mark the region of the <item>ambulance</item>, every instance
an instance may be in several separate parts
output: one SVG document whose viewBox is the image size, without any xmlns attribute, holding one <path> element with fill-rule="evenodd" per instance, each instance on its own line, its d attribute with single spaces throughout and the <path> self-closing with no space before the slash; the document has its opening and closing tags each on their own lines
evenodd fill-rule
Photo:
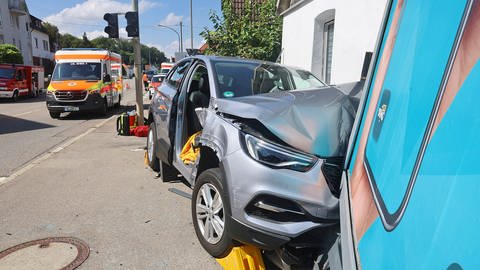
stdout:
<svg viewBox="0 0 480 270">
<path fill-rule="evenodd" d="M 122 97 L 123 86 L 122 88 L 121 57 L 119 54 L 102 49 L 88 48 L 90 49 L 63 49 L 56 52 L 55 57 L 56 65 L 49 85 L 47 89 L 46 100 L 47 108 L 52 118 L 59 118 L 62 112 L 94 111 L 104 116 L 110 107 L 119 107 Z"/>
</svg>

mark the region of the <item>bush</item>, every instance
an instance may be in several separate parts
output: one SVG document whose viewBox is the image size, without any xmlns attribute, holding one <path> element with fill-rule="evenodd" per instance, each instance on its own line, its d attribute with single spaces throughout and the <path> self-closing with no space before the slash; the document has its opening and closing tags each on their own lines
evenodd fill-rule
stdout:
<svg viewBox="0 0 480 270">
<path fill-rule="evenodd" d="M 0 63 L 22 64 L 23 64 L 23 57 L 20 51 L 16 46 L 9 44 L 1 44 L 0 47 Z"/>
</svg>

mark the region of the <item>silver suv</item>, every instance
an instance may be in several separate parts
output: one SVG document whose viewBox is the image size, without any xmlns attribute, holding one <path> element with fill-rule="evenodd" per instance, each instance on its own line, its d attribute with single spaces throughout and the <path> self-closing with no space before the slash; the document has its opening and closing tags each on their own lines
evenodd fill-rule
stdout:
<svg viewBox="0 0 480 270">
<path fill-rule="evenodd" d="M 341 167 L 356 109 L 350 97 L 336 88 L 327 86 L 307 71 L 283 66 L 278 64 L 245 59 L 207 56 L 197 56 L 184 59 L 172 69 L 152 99 L 149 115 L 150 127 L 147 142 L 149 164 L 155 171 L 159 171 L 163 181 L 177 180 L 179 174 L 193 188 L 192 203 L 192 215 L 195 231 L 202 246 L 214 257 L 224 257 L 237 243 L 249 243 L 267 250 L 284 249 L 294 254 L 303 254 L 302 249 L 321 249 L 323 243 L 338 227 L 338 198 Z M 190 163 L 185 163 L 180 156 L 183 147 L 189 138 L 200 131 L 193 144 L 201 153 Z"/>
</svg>

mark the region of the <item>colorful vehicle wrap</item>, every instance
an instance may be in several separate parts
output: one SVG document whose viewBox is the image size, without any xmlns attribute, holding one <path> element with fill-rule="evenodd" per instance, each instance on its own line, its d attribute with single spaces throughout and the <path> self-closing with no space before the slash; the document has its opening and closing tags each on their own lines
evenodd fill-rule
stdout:
<svg viewBox="0 0 480 270">
<path fill-rule="evenodd" d="M 366 84 L 366 94 L 350 144 L 350 156 L 346 161 L 341 198 L 341 246 L 342 268 L 347 269 L 480 269 L 478 245 L 480 220 L 480 168 L 476 161 L 480 153 L 478 138 L 480 131 L 480 110 L 477 104 L 477 95 L 480 82 L 480 0 L 437 1 L 429 0 L 395 0 L 389 2 L 369 78 Z"/>
</svg>

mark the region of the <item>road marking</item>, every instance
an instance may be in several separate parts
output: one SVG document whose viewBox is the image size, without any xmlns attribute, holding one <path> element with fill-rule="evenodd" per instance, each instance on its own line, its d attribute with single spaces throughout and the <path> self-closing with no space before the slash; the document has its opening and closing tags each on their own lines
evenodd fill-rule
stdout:
<svg viewBox="0 0 480 270">
<path fill-rule="evenodd" d="M 22 113 L 14 115 L 12 116 L 16 117 L 25 115 L 35 112 L 39 111 L 41 109 L 36 109 L 38 110 L 29 111 Z"/>
<path fill-rule="evenodd" d="M 114 115 L 106 119 L 100 123 L 90 128 L 86 131 L 84 133 L 80 134 L 73 138 L 64 142 L 57 147 L 52 150 L 48 151 L 36 158 L 32 160 L 27 164 L 11 174 L 10 176 L 6 177 L 0 177 L 0 187 L 5 184 L 11 181 L 20 176 L 37 165 L 46 160 L 55 154 L 58 153 L 79 140 L 87 135 L 91 133 L 105 124 L 116 117 L 116 115 Z"/>
</svg>

